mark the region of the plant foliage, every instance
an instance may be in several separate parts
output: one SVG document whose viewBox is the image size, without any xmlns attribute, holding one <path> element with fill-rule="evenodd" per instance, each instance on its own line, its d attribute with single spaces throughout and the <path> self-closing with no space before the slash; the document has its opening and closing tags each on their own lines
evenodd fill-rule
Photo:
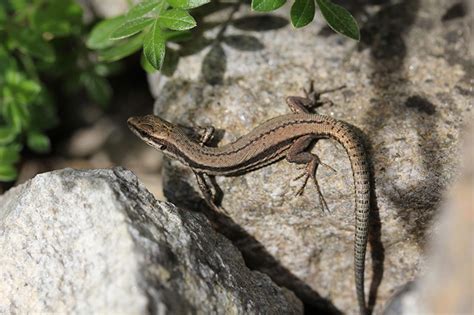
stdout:
<svg viewBox="0 0 474 315">
<path fill-rule="evenodd" d="M 35 152 L 42 153 L 50 151 L 51 143 L 45 132 L 57 124 L 56 107 L 45 83 L 45 79 L 61 79 L 65 86 L 81 87 L 85 89 L 93 100 L 99 104 L 104 105 L 109 101 L 112 91 L 105 77 L 110 71 L 109 63 L 123 58 L 143 49 L 141 64 L 146 71 L 165 70 L 163 63 L 174 60 L 172 50 L 167 50 L 167 42 L 191 38 L 189 30 L 198 25 L 189 10 L 208 4 L 211 0 L 145 0 L 131 7 L 128 13 L 97 23 L 89 35 L 84 46 L 82 39 L 87 30 L 82 21 L 82 10 L 75 0 L 1 0 L 0 5 L 0 181 L 11 181 L 17 177 L 16 163 L 21 159 L 21 151 L 25 146 Z M 358 41 L 360 36 L 357 23 L 348 11 L 328 0 L 293 0 L 290 17 L 293 25 L 297 29 L 308 24 L 313 20 L 317 6 L 331 28 L 340 33 Z M 252 0 L 251 6 L 254 11 L 271 11 L 280 8 L 287 0 Z M 98 51 L 93 61 L 86 47 Z"/>
<path fill-rule="evenodd" d="M 185 36 L 189 30 L 197 26 L 195 19 L 190 15 L 189 10 L 207 4 L 211 0 L 144 0 L 131 8 L 127 14 L 105 20 L 97 24 L 89 36 L 87 43 L 88 47 L 99 51 L 99 58 L 103 61 L 116 61 L 134 53 L 143 48 L 142 66 L 148 71 L 155 70 L 160 70 L 165 59 L 166 47 L 166 42 L 176 37 Z M 357 23 L 350 13 L 342 7 L 333 3 L 329 0 L 294 0 L 290 15 L 292 24 L 296 29 L 307 25 L 313 20 L 317 6 L 330 27 L 337 32 L 355 40 L 361 39 Z M 254 11 L 266 12 L 276 10 L 285 4 L 287 0 L 252 0 L 251 6 Z"/>
<path fill-rule="evenodd" d="M 106 104 L 110 98 L 111 90 L 104 76 L 107 65 L 101 65 L 88 60 L 87 50 L 80 38 L 87 32 L 82 21 L 82 8 L 73 0 L 2 0 L 0 4 L 0 181 L 13 181 L 17 176 L 16 164 L 21 158 L 21 151 L 25 146 L 34 152 L 43 153 L 50 151 L 50 140 L 45 132 L 57 124 L 56 107 L 45 83 L 46 81 L 60 78 L 65 85 L 77 87 L 84 87 L 93 100 L 100 104 Z M 105 42 L 107 38 L 102 38 L 101 45 Z"/>
</svg>

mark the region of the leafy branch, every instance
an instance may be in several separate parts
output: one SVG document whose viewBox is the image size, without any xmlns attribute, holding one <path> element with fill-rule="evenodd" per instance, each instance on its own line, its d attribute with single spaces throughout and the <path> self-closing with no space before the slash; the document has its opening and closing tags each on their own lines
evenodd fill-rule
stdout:
<svg viewBox="0 0 474 315">
<path fill-rule="evenodd" d="M 96 25 L 92 31 L 87 42 L 88 47 L 98 51 L 98 60 L 111 62 L 121 59 L 138 51 L 143 48 L 142 65 L 147 70 L 160 70 L 165 59 L 167 41 L 189 37 L 189 30 L 197 26 L 196 22 L 189 12 L 190 10 L 207 4 L 211 0 L 145 0 L 131 8 L 127 14 L 103 21 Z M 314 18 L 317 5 L 328 25 L 335 31 L 354 40 L 360 40 L 360 33 L 357 23 L 350 13 L 342 7 L 333 3 L 329 0 L 294 0 L 290 14 L 292 25 L 296 28 L 300 28 L 309 24 Z M 251 6 L 254 11 L 265 12 L 276 10 L 285 4 L 287 0 L 252 0 Z"/>
</svg>

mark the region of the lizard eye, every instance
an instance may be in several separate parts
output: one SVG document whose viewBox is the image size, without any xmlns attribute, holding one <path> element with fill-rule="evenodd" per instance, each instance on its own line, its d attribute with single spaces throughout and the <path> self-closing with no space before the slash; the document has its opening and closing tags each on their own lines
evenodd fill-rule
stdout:
<svg viewBox="0 0 474 315">
<path fill-rule="evenodd" d="M 166 150 L 167 146 L 166 148 L 166 145 L 161 145 L 160 148 L 160 150 Z"/>
</svg>

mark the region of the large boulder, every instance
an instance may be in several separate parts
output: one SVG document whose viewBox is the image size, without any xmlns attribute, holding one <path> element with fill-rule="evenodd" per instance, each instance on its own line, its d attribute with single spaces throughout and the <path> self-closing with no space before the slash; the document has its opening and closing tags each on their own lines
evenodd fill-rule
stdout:
<svg viewBox="0 0 474 315">
<path fill-rule="evenodd" d="M 335 104 L 318 107 L 317 112 L 351 123 L 361 130 L 373 166 L 374 194 L 371 217 L 370 248 L 367 256 L 366 291 L 370 296 L 370 302 L 378 312 L 400 286 L 415 278 L 421 268 L 425 245 L 432 229 L 443 193 L 454 179 L 459 162 L 459 140 L 461 131 L 472 107 L 472 63 L 469 59 L 469 15 L 465 4 L 439 0 L 405 0 L 401 1 L 370 1 L 370 5 L 346 1 L 347 7 L 358 19 L 362 28 L 362 39 L 360 44 L 331 32 L 318 14 L 315 21 L 303 29 L 294 29 L 289 23 L 289 6 L 270 14 L 257 14 L 244 5 L 238 6 L 214 7 L 211 14 L 205 13 L 200 16 L 207 28 L 190 42 L 170 47 L 168 65 L 162 73 L 149 76 L 151 89 L 156 98 L 154 113 L 175 123 L 186 125 L 215 125 L 220 144 L 229 143 L 270 118 L 291 112 L 283 102 L 286 95 L 302 95 L 302 89 L 313 79 L 317 89 L 345 88 L 323 95 Z M 332 214 L 322 213 L 315 188 L 309 184 L 303 196 L 294 197 L 302 181 L 291 181 L 299 174 L 294 165 L 283 161 L 243 176 L 230 178 L 217 177 L 216 181 L 222 192 L 222 205 L 233 220 L 216 219 L 217 225 L 241 250 L 249 266 L 267 273 L 278 283 L 292 289 L 310 309 L 320 310 L 321 296 L 338 309 L 352 314 L 357 312 L 353 274 L 354 211 L 353 182 L 349 161 L 344 150 L 332 141 L 319 141 L 313 150 L 322 160 L 337 170 L 336 174 L 324 167 L 318 170 L 318 179 Z M 192 173 L 176 161 L 165 163 L 164 190 L 169 200 L 183 207 L 202 210 L 197 186 Z"/>
<path fill-rule="evenodd" d="M 98 170 L 80 171 L 69 169 L 42 174 L 0 196 L 0 314 L 50 313 L 112 314 L 302 314 L 302 304 L 291 292 L 276 285 L 266 275 L 247 269 L 239 251 L 226 239 L 214 231 L 203 215 L 182 210 L 169 203 L 156 201 L 130 171 L 118 168 L 111 170 Z"/>
</svg>

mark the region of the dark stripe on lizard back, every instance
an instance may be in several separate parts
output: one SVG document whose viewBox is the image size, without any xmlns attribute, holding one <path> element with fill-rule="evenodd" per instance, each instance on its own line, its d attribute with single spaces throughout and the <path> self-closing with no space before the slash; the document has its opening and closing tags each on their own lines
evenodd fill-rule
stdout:
<svg viewBox="0 0 474 315">
<path fill-rule="evenodd" d="M 240 137 L 236 140 L 229 144 L 219 147 L 215 148 L 211 147 L 200 147 L 197 151 L 201 154 L 207 156 L 212 156 L 214 157 L 231 155 L 243 150 L 251 146 L 265 136 L 269 136 L 273 133 L 277 132 L 282 129 L 285 129 L 294 125 L 309 124 L 313 125 L 318 124 L 323 124 L 334 119 L 325 116 L 319 115 L 308 115 L 307 114 L 308 118 L 297 119 L 283 123 L 273 128 L 267 130 L 259 134 L 257 129 L 255 129 L 250 133 L 246 135 Z M 244 142 L 242 146 L 237 146 L 232 150 L 225 150 L 230 145 L 239 143 Z M 261 127 L 263 127 L 271 124 L 272 120 L 270 120 L 256 128 L 266 129 Z M 253 137 L 249 135 L 254 134 Z M 318 120 L 314 118 L 319 118 Z"/>
<path fill-rule="evenodd" d="M 265 150 L 237 164 L 237 169 L 235 166 L 217 167 L 205 164 L 200 164 L 187 155 L 183 155 L 186 164 L 195 169 L 201 170 L 205 173 L 218 175 L 235 176 L 260 168 L 268 164 L 267 162 L 274 162 L 284 157 L 284 153 L 289 146 L 294 140 L 292 137 L 284 141 L 275 143 L 275 145 L 269 147 Z M 273 158 L 272 152 L 278 152 L 277 156 Z"/>
<path fill-rule="evenodd" d="M 203 147 L 185 135 L 178 127 L 155 116 L 136 117 L 129 119 L 129 124 L 134 132 L 145 141 L 157 149 L 162 150 L 186 164 L 196 173 L 230 176 L 243 174 L 272 163 L 286 156 L 292 163 L 302 163 L 292 159 L 289 152 L 291 147 L 297 153 L 301 153 L 298 146 L 293 146 L 293 142 L 302 140 L 306 136 L 310 135 L 315 138 L 332 138 L 342 144 L 350 159 L 353 174 L 355 195 L 355 217 L 354 268 L 357 297 L 361 313 L 366 314 L 364 291 L 364 279 L 365 257 L 368 233 L 368 224 L 370 189 L 368 164 L 366 152 L 360 139 L 347 123 L 325 116 L 302 113 L 278 116 L 262 124 L 246 135 L 229 144 L 219 147 Z"/>
</svg>

